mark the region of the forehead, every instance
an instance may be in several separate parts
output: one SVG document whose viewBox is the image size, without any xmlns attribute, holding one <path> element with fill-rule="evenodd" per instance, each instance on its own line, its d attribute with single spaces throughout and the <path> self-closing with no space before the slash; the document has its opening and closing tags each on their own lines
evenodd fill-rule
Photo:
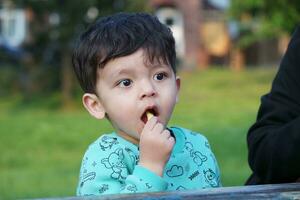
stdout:
<svg viewBox="0 0 300 200">
<path fill-rule="evenodd" d="M 166 63 L 164 63 L 162 59 L 159 58 L 149 59 L 149 57 L 143 49 L 139 49 L 139 50 L 135 52 L 132 54 L 125 56 L 116 58 L 111 60 L 102 68 L 98 70 L 100 78 L 104 76 L 111 76 L 122 72 L 128 72 L 141 69 L 145 69 L 150 70 L 158 68 L 167 68 L 171 70 L 171 66 Z"/>
</svg>

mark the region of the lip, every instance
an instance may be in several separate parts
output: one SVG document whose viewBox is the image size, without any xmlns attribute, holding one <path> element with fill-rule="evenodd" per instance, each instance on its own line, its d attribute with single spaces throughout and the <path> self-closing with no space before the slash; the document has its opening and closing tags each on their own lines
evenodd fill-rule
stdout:
<svg viewBox="0 0 300 200">
<path fill-rule="evenodd" d="M 153 105 L 149 105 L 151 106 L 147 106 L 141 116 L 140 118 L 145 124 L 147 121 L 146 112 L 150 110 L 153 115 L 157 117 L 158 115 L 159 117 L 159 114 L 157 106 Z"/>
</svg>

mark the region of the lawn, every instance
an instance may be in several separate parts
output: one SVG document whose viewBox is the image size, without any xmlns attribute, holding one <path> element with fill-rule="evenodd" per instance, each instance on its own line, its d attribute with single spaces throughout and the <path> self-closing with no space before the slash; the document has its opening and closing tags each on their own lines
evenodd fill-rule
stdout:
<svg viewBox="0 0 300 200">
<path fill-rule="evenodd" d="M 0 160 L 0 199 L 32 198 L 43 197 L 74 196 L 81 159 L 87 146 L 101 134 L 112 131 L 107 121 L 98 121 L 90 117 L 79 104 L 80 100 L 76 100 L 79 105 L 77 109 L 65 111 L 66 110 L 51 109 L 40 102 L 34 102 L 30 106 L 20 105 L 17 97 L 3 97 L 0 101 L 0 149 L 1 153 Z M 223 186 L 243 185 L 250 173 L 247 161 L 246 135 L 248 129 L 254 121 L 260 101 L 260 96 L 269 91 L 276 69 L 264 68 L 257 68 L 238 72 L 234 72 L 222 69 L 180 73 L 182 80 L 180 99 L 169 125 L 179 125 L 202 133 L 207 137 L 219 163 Z M 44 99 L 46 103 L 50 99 Z"/>
</svg>

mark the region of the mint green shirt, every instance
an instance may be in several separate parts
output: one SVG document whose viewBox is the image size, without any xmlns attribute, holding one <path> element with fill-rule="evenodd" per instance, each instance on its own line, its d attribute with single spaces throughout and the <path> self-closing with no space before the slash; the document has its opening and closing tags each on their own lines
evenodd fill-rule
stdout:
<svg viewBox="0 0 300 200">
<path fill-rule="evenodd" d="M 80 172 L 80 176 L 77 191 L 77 196 L 90 195 L 113 194 L 128 193 L 185 190 L 217 187 L 221 186 L 220 178 L 220 174 L 217 162 L 208 142 L 206 138 L 202 135 L 180 127 L 171 127 L 170 129 L 176 139 L 170 158 L 166 165 L 163 174 L 163 178 L 157 175 L 142 166 L 138 165 L 139 157 L 139 150 L 137 146 L 114 133 L 103 135 L 90 145 L 83 158 Z"/>
</svg>

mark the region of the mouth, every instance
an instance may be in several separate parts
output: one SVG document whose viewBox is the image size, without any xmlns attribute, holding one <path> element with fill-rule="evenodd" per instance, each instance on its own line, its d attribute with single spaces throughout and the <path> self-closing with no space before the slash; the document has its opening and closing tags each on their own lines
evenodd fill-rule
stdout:
<svg viewBox="0 0 300 200">
<path fill-rule="evenodd" d="M 158 116 L 159 112 L 158 114 L 158 111 L 156 107 L 150 107 L 152 108 L 147 108 L 144 112 L 141 117 L 141 119 L 144 123 L 145 124 L 147 123 L 149 119 L 148 120 L 147 113 L 150 113 L 154 116 Z"/>
</svg>

